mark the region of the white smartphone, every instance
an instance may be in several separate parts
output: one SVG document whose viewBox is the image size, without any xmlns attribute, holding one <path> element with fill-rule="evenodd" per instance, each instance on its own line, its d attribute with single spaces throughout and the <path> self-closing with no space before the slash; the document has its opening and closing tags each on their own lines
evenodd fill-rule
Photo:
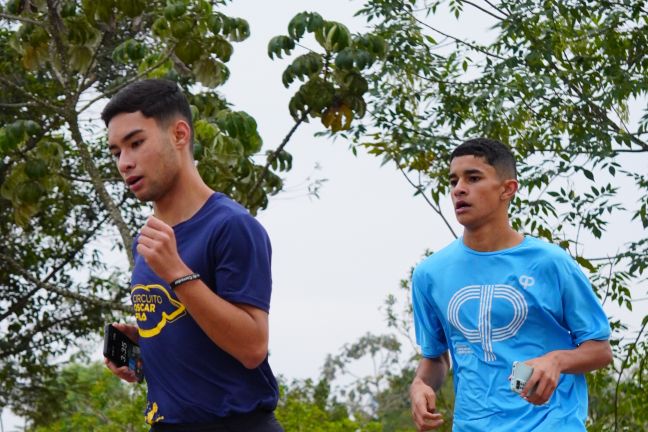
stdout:
<svg viewBox="0 0 648 432">
<path fill-rule="evenodd" d="M 511 390 L 519 394 L 521 393 L 527 382 L 533 374 L 533 368 L 523 362 L 513 361 L 513 367 L 511 375 L 510 386 Z M 527 395 L 528 396 L 532 395 L 535 389 L 535 385 Z"/>
</svg>

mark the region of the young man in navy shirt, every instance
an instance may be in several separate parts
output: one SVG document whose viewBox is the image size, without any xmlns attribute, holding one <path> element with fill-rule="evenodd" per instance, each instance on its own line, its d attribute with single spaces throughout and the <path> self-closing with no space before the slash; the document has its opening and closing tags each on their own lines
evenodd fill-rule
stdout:
<svg viewBox="0 0 648 432">
<path fill-rule="evenodd" d="M 271 245 L 264 228 L 241 206 L 224 195 L 213 191 L 202 180 L 195 166 L 192 151 L 193 128 L 190 107 L 184 95 L 174 82 L 163 80 L 143 80 L 127 86 L 112 98 L 101 114 L 108 130 L 109 149 L 127 186 L 138 199 L 152 203 L 154 211 L 135 240 L 134 253 L 135 262 L 131 282 L 131 298 L 136 315 L 137 326 L 121 324 L 114 325 L 140 345 L 148 391 L 146 418 L 154 431 L 210 432 L 215 431 L 283 431 L 273 415 L 278 399 L 278 386 L 268 363 L 268 315 L 271 291 Z M 137 378 L 125 367 L 118 368 L 106 358 L 106 365 L 120 378 L 133 383 Z"/>
<path fill-rule="evenodd" d="M 413 275 L 413 305 L 416 336 L 423 355 L 410 390 L 413 417 L 419 431 L 438 429 L 443 423 L 443 417 L 436 410 L 436 394 L 448 371 L 452 357 L 455 404 L 453 432 L 515 432 L 545 431 L 584 432 L 587 413 L 587 390 L 584 373 L 607 365 L 613 360 L 609 342 L 610 328 L 607 318 L 587 279 L 571 257 L 559 247 L 515 231 L 509 223 L 508 207 L 518 188 L 514 155 L 499 141 L 481 138 L 467 141 L 455 149 L 450 158 L 449 182 L 456 218 L 464 228 L 463 236 L 419 264 Z M 519 395 L 511 390 L 509 380 L 515 361 L 526 363 L 534 370 Z"/>
</svg>

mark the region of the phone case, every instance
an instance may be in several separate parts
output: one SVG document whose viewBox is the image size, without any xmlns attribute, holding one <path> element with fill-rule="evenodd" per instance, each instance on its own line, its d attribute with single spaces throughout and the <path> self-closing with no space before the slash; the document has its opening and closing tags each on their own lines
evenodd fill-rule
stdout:
<svg viewBox="0 0 648 432">
<path fill-rule="evenodd" d="M 126 335 L 110 324 L 105 326 L 103 355 L 118 367 L 126 366 L 130 369 L 134 371 L 139 381 L 143 380 L 142 362 L 140 353 L 140 349 L 138 345 L 130 340 Z"/>
<path fill-rule="evenodd" d="M 517 361 L 513 363 L 513 368 L 511 376 L 510 385 L 511 390 L 517 393 L 521 393 L 528 380 L 533 374 L 533 368 L 522 362 L 517 362 Z M 529 395 L 533 392 L 531 391 Z"/>
</svg>

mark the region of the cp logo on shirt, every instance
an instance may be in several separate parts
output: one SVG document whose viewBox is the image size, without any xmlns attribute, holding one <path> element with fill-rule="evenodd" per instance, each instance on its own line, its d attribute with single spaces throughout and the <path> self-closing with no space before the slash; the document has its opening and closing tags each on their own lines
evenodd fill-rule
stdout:
<svg viewBox="0 0 648 432">
<path fill-rule="evenodd" d="M 512 337 L 518 332 L 526 319 L 528 311 L 528 307 L 525 298 L 515 289 L 508 285 L 472 285 L 463 288 L 456 292 L 450 300 L 447 312 L 449 322 L 462 333 L 469 342 L 480 343 L 484 353 L 484 360 L 488 362 L 497 360 L 493 350 L 493 342 L 502 341 Z M 508 321 L 493 323 L 493 308 L 498 309 L 498 316 L 506 315 Z M 472 323 L 465 325 L 466 320 Z"/>
</svg>

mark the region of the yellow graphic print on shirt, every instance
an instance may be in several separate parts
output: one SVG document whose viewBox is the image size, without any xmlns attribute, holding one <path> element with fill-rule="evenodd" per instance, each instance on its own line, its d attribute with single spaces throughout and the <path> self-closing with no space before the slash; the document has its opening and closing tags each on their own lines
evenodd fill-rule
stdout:
<svg viewBox="0 0 648 432">
<path fill-rule="evenodd" d="M 172 297 L 167 289 L 161 285 L 157 284 L 151 285 L 136 285 L 131 288 L 131 298 L 138 326 L 140 337 L 149 338 L 158 335 L 167 323 L 171 323 L 186 314 L 185 307 L 182 303 Z"/>
<path fill-rule="evenodd" d="M 149 405 L 147 412 L 145 416 L 145 420 L 147 424 L 151 425 L 164 419 L 164 416 L 157 415 L 158 408 L 157 403 L 154 402 L 152 405 Z"/>
</svg>

